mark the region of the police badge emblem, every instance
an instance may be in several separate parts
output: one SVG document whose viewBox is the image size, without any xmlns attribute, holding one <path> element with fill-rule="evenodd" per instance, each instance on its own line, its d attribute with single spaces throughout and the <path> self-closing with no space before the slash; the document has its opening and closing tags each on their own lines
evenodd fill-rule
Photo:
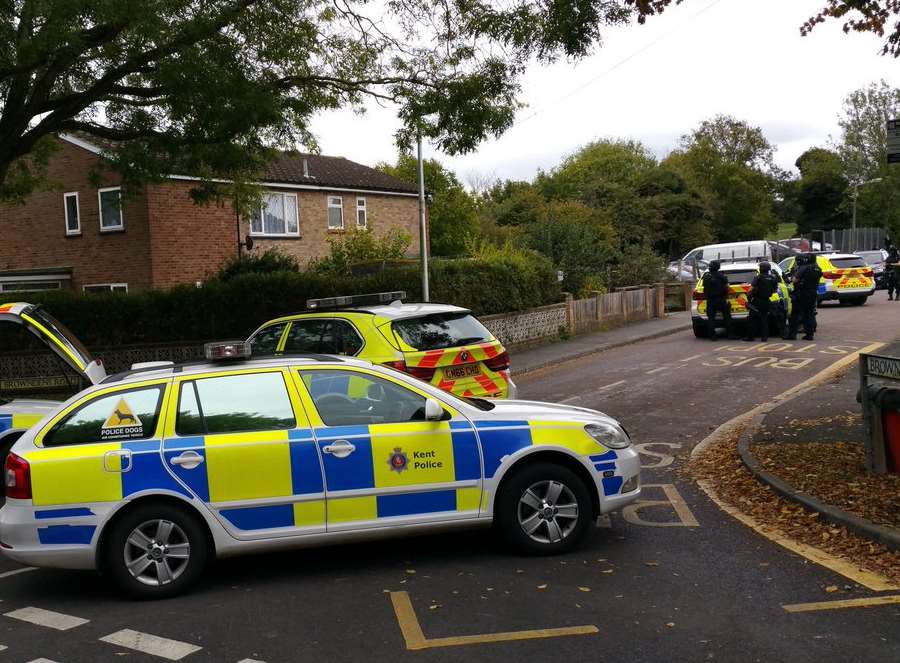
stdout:
<svg viewBox="0 0 900 663">
<path fill-rule="evenodd" d="M 392 471 L 400 473 L 408 469 L 408 459 L 406 455 L 400 447 L 396 447 L 389 458 L 388 463 Z"/>
</svg>

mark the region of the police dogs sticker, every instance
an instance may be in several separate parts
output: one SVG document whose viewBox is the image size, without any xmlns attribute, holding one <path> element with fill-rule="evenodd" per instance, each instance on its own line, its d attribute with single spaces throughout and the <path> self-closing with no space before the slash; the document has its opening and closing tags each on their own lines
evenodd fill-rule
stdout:
<svg viewBox="0 0 900 663">
<path fill-rule="evenodd" d="M 113 412 L 110 414 L 101 430 L 101 439 L 124 439 L 139 438 L 144 436 L 144 428 L 141 421 L 128 405 L 124 398 L 120 398 Z"/>
</svg>

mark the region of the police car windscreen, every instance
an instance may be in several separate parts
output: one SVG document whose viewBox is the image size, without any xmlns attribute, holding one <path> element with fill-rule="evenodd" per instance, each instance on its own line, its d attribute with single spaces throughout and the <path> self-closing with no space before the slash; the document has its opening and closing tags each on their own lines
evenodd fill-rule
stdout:
<svg viewBox="0 0 900 663">
<path fill-rule="evenodd" d="M 735 285 L 736 284 L 747 284 L 752 283 L 753 279 L 756 275 L 756 272 L 752 270 L 743 270 L 739 271 L 726 271 L 725 274 L 729 284 Z"/>
<path fill-rule="evenodd" d="M 868 265 L 863 258 L 856 256 L 844 258 L 830 258 L 829 260 L 834 267 L 838 269 L 842 269 L 864 267 Z"/>
<path fill-rule="evenodd" d="M 880 264 L 884 262 L 884 256 L 880 250 L 876 251 L 859 252 L 858 255 L 865 260 L 867 264 L 872 266 Z"/>
<path fill-rule="evenodd" d="M 392 325 L 394 332 L 410 347 L 423 351 L 487 342 L 491 337 L 490 332 L 475 318 L 467 313 L 445 313 L 395 321 Z"/>
</svg>

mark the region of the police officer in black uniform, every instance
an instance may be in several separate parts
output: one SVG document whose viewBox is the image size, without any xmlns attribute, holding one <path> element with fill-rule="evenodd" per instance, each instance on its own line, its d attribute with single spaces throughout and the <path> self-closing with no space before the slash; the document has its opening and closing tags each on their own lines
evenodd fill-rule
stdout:
<svg viewBox="0 0 900 663">
<path fill-rule="evenodd" d="M 720 270 L 720 261 L 714 259 L 709 263 L 708 270 L 701 279 L 707 304 L 707 314 L 708 336 L 709 340 L 715 340 L 715 322 L 717 313 L 721 313 L 728 337 L 732 338 L 732 325 L 730 304 L 727 299 L 729 286 L 727 278 Z"/>
<path fill-rule="evenodd" d="M 788 340 L 795 340 L 800 322 L 802 321 L 805 331 L 804 340 L 813 340 L 817 325 L 815 312 L 818 296 L 818 287 L 822 274 L 814 254 L 803 254 L 796 259 L 798 267 L 793 273 L 794 294 L 793 301 L 793 309 L 791 314 L 789 331 L 784 338 Z"/>
<path fill-rule="evenodd" d="M 900 301 L 900 265 L 896 264 L 900 262 L 900 252 L 894 245 L 888 246 L 888 255 L 885 261 L 885 274 L 889 300 L 895 300 Z"/>
<path fill-rule="evenodd" d="M 771 272 L 771 264 L 764 261 L 759 264 L 759 272 L 753 279 L 748 297 L 749 316 L 747 334 L 743 340 L 748 341 L 754 340 L 758 329 L 760 338 L 763 342 L 768 341 L 770 302 L 771 296 L 776 293 L 778 286 L 778 280 Z"/>
</svg>

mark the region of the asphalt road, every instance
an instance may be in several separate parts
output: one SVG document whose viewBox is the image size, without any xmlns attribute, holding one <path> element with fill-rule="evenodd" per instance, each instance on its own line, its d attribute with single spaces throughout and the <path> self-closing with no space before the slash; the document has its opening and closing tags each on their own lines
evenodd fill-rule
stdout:
<svg viewBox="0 0 900 663">
<path fill-rule="evenodd" d="M 900 660 L 900 605 L 790 614 L 782 605 L 870 596 L 874 593 L 779 547 L 731 519 L 674 472 L 693 446 L 720 424 L 817 373 L 849 353 L 875 342 L 894 340 L 900 308 L 881 292 L 863 308 L 821 307 L 817 341 L 768 344 L 696 340 L 690 331 L 608 352 L 525 376 L 520 381 L 521 397 L 595 407 L 620 419 L 645 452 L 644 499 L 653 501 L 625 515 L 618 512 L 591 533 L 580 550 L 562 557 L 528 558 L 511 555 L 486 530 L 219 561 L 189 595 L 162 602 L 132 602 L 121 597 L 96 574 L 40 569 L 8 574 L 21 568 L 0 558 L 0 645 L 0 660 L 78 662 L 187 660 L 228 663 L 310 661 L 552 661 L 567 660 L 622 661 L 889 661 Z M 495 643 L 475 636 L 504 633 Z M 121 643 L 130 641 L 147 653 L 141 653 Z M 571 627 L 576 633 L 546 630 Z"/>
</svg>

